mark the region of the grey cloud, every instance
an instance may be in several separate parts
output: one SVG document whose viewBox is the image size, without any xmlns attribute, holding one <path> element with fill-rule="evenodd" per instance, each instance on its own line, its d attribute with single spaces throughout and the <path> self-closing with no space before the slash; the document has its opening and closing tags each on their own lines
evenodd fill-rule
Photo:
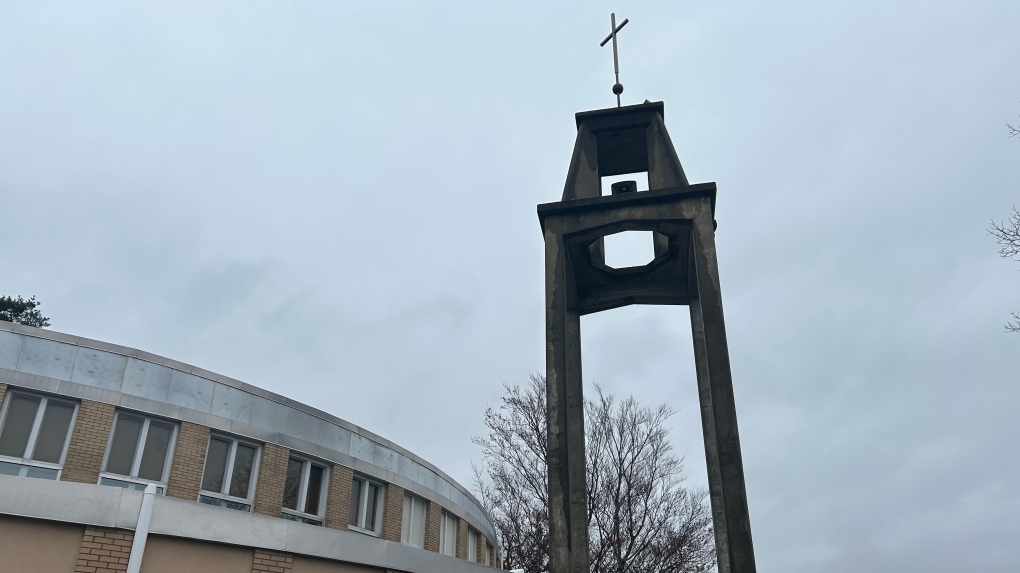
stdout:
<svg viewBox="0 0 1020 573">
<path fill-rule="evenodd" d="M 612 57 L 598 46 L 612 10 L 632 20 L 620 41 L 624 101 L 665 100 L 667 126 L 691 181 L 718 181 L 718 247 L 756 553 L 761 571 L 1016 571 L 1020 564 L 1012 548 L 1020 528 L 1020 463 L 1014 457 L 1018 339 L 1000 332 L 1008 312 L 1019 307 L 1016 265 L 998 259 L 984 227 L 1018 201 L 1020 143 L 1007 139 L 1004 123 L 1020 116 L 1020 79 L 1014 71 L 1020 6 L 991 3 L 779 3 L 587 5 L 458 3 L 214 5 L 178 2 L 171 7 L 108 3 L 0 6 L 0 242 L 0 291 L 39 297 L 54 329 L 161 353 L 320 407 L 409 448 L 463 483 L 470 483 L 471 436 L 482 433 L 482 410 L 498 403 L 501 382 L 544 369 L 542 241 L 533 207 L 559 198 L 573 141 L 573 112 L 612 105 Z M 585 377 L 611 392 L 675 406 L 673 442 L 685 458 L 690 484 L 706 483 L 687 314 L 684 309 L 628 308 L 584 319 Z"/>
</svg>

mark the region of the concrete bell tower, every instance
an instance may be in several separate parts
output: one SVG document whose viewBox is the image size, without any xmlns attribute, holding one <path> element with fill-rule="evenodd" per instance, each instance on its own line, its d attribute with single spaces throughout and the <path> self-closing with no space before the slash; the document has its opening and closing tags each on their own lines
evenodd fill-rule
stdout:
<svg viewBox="0 0 1020 573">
<path fill-rule="evenodd" d="M 561 201 L 537 206 L 545 242 L 548 466 L 550 517 L 550 573 L 589 573 L 580 316 L 632 304 L 689 305 L 719 573 L 755 573 L 755 567 L 726 336 L 715 242 L 716 183 L 689 184 L 665 127 L 662 102 L 576 113 L 577 137 Z M 655 259 L 643 266 L 616 268 L 606 265 L 603 238 L 624 231 L 652 231 Z M 615 183 L 612 195 L 602 196 L 601 177 L 647 171 L 649 190 L 638 192 L 632 182 Z"/>
</svg>

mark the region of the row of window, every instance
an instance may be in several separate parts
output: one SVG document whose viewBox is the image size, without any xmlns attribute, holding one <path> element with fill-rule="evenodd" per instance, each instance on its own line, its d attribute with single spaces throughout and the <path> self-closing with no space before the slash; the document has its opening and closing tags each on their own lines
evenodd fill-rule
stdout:
<svg viewBox="0 0 1020 573">
<path fill-rule="evenodd" d="M 78 408 L 77 402 L 10 390 L 0 410 L 0 474 L 57 480 L 65 458 Z M 117 411 L 110 434 L 99 479 L 99 484 L 143 490 L 148 483 L 156 483 L 158 494 L 165 492 L 178 426 L 174 423 L 130 412 Z M 241 511 L 252 511 L 261 451 L 261 444 L 215 433 L 209 439 L 198 502 Z M 331 465 L 291 454 L 286 470 L 281 518 L 321 526 L 324 518 Z M 349 529 L 376 535 L 381 531 L 385 485 L 363 476 L 355 476 L 352 482 L 349 519 Z M 424 548 L 427 501 L 410 494 L 404 494 L 401 539 L 403 543 Z M 440 553 L 452 556 L 456 555 L 457 517 L 442 511 L 440 525 Z M 469 528 L 467 560 L 476 561 L 477 531 Z M 490 556 L 486 550 L 484 563 L 489 564 Z"/>
</svg>

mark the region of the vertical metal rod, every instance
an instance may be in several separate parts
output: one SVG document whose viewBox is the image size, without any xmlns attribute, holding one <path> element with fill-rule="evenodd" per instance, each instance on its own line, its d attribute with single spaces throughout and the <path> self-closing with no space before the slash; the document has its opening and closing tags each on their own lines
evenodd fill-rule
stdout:
<svg viewBox="0 0 1020 573">
<path fill-rule="evenodd" d="M 615 79 L 617 84 L 619 84 L 619 75 L 618 54 L 616 32 L 617 28 L 616 27 L 615 13 L 611 13 L 611 32 L 613 45 L 614 65 Z M 621 107 L 621 101 L 620 94 L 616 94 L 618 107 Z"/>
</svg>

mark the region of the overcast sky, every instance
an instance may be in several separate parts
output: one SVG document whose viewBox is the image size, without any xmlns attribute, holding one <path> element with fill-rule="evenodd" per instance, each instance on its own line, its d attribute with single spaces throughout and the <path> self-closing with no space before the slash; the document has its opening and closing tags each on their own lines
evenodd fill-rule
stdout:
<svg viewBox="0 0 1020 573">
<path fill-rule="evenodd" d="M 1020 309 L 1020 264 L 999 259 L 985 228 L 1020 201 L 1020 140 L 1008 140 L 1005 122 L 1020 122 L 1020 2 L 997 2 L 775 2 L 549 3 L 135 2 L 0 2 L 0 294 L 38 295 L 54 330 L 144 349 L 233 377 L 324 409 L 401 444 L 468 485 L 484 408 L 499 403 L 502 381 L 519 382 L 544 369 L 543 246 L 534 206 L 560 199 L 575 134 L 573 112 L 613 106 L 611 48 L 597 46 L 608 31 L 610 10 L 632 20 L 619 37 L 624 103 L 664 100 L 667 126 L 691 182 L 718 182 L 718 251 L 755 549 L 762 573 L 1020 571 L 1020 456 L 1018 422 L 1020 336 L 1002 332 L 1010 311 Z M 583 319 L 584 378 L 615 394 L 675 406 L 673 439 L 693 486 L 706 484 L 687 308 L 630 307 Z"/>
</svg>

